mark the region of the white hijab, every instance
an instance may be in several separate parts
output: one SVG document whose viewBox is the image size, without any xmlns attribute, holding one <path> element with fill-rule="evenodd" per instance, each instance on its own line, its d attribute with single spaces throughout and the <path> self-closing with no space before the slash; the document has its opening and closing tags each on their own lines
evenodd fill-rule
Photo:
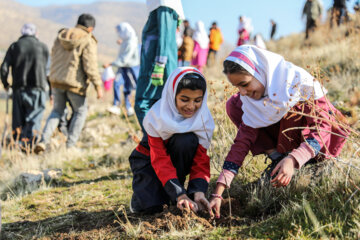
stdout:
<svg viewBox="0 0 360 240">
<path fill-rule="evenodd" d="M 126 22 L 122 22 L 116 26 L 116 28 L 118 35 L 123 41 L 128 41 L 126 40 L 133 41 L 138 41 L 137 38 L 136 33 L 132 26 L 128 23 Z"/>
<path fill-rule="evenodd" d="M 264 85 L 265 89 L 264 97 L 259 100 L 253 99 L 247 96 L 240 96 L 242 103 L 242 109 L 244 113 L 242 119 L 245 124 L 253 128 L 259 128 L 268 126 L 280 121 L 285 114 L 295 105 L 300 101 L 304 101 L 312 98 L 316 100 L 322 97 L 326 94 L 326 89 L 305 70 L 288 62 L 281 56 L 272 52 L 261 49 L 255 46 L 247 45 L 243 45 L 236 48 L 226 59 L 236 63 L 243 67 L 254 77 Z"/>
<path fill-rule="evenodd" d="M 206 89 L 201 107 L 197 111 L 191 118 L 184 118 L 178 111 L 175 104 L 175 96 L 178 84 L 185 75 L 189 73 L 196 73 L 202 76 L 202 75 L 196 68 L 190 67 L 179 67 L 169 76 L 163 89 L 161 98 L 153 105 L 146 115 L 143 121 L 143 125 L 148 135 L 155 137 L 159 137 L 165 140 L 169 139 L 174 133 L 182 133 L 193 132 L 198 136 L 199 142 L 204 148 L 208 149 L 209 148 L 215 124 L 207 105 L 207 91 Z"/>
<path fill-rule="evenodd" d="M 197 21 L 195 25 L 195 31 L 193 35 L 193 40 L 194 40 L 199 43 L 200 47 L 203 49 L 207 49 L 209 46 L 209 38 L 207 33 L 205 29 L 204 23 L 201 21 Z"/>
<path fill-rule="evenodd" d="M 179 19 L 184 20 L 185 18 L 182 5 L 181 0 L 146 0 L 147 8 L 149 13 L 158 8 L 161 6 L 165 6 L 171 8 L 176 11 L 176 12 L 179 16 Z"/>
<path fill-rule="evenodd" d="M 242 31 L 240 30 L 245 29 L 249 34 L 253 31 L 252 20 L 250 18 L 243 16 L 242 17 L 242 22 L 239 22 L 238 29 L 238 31 Z"/>
</svg>

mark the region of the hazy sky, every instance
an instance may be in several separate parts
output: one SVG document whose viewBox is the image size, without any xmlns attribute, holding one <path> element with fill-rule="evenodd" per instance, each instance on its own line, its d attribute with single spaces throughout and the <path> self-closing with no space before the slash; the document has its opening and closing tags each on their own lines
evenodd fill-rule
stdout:
<svg viewBox="0 0 360 240">
<path fill-rule="evenodd" d="M 240 0 L 182 0 L 185 15 L 192 25 L 195 21 L 202 20 L 208 28 L 212 22 L 216 20 L 221 29 L 226 40 L 230 43 L 236 43 L 237 37 L 238 16 L 243 15 L 251 18 L 254 28 L 254 33 L 261 33 L 265 39 L 269 39 L 270 27 L 270 19 L 274 19 L 278 24 L 276 38 L 295 32 L 299 32 L 304 30 L 305 20 L 300 17 L 305 0 L 254 0 L 250 1 Z M 35 6 L 42 6 L 55 4 L 58 5 L 91 3 L 97 0 L 15 0 L 25 4 Z M 324 9 L 328 9 L 332 4 L 333 0 L 322 0 L 324 5 Z M 353 12 L 352 8 L 354 4 L 355 0 L 348 0 L 347 5 L 349 10 Z M 128 2 L 147 2 L 144 0 L 128 0 Z M 127 1 L 125 0 L 107 0 L 110 1 Z"/>
</svg>

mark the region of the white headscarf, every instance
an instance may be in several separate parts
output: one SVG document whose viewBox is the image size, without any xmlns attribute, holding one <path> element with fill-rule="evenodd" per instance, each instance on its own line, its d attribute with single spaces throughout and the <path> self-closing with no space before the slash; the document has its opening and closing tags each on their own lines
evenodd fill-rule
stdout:
<svg viewBox="0 0 360 240">
<path fill-rule="evenodd" d="M 242 17 L 242 22 L 239 22 L 238 28 L 238 32 L 239 31 L 243 29 L 245 29 L 249 34 L 253 31 L 252 20 L 250 18 L 243 16 Z"/>
<path fill-rule="evenodd" d="M 137 42 L 137 38 L 136 33 L 132 26 L 128 23 L 127 22 L 123 22 L 119 24 L 116 27 L 118 35 L 123 41 L 132 40 L 132 41 L 136 40 Z"/>
<path fill-rule="evenodd" d="M 161 6 L 165 6 L 171 8 L 176 11 L 176 12 L 179 16 L 179 20 L 180 19 L 184 20 L 185 18 L 182 5 L 181 0 L 146 0 L 147 8 L 149 13 L 158 8 Z"/>
<path fill-rule="evenodd" d="M 165 140 L 169 139 L 174 133 L 183 133 L 192 132 L 198 136 L 199 142 L 204 148 L 208 149 L 209 148 L 215 124 L 207 105 L 207 91 L 206 89 L 201 107 L 197 111 L 191 118 L 184 118 L 178 111 L 175 104 L 176 90 L 181 79 L 188 73 L 196 73 L 202 76 L 202 74 L 196 68 L 190 67 L 179 67 L 169 76 L 163 89 L 161 98 L 153 105 L 146 115 L 143 121 L 143 125 L 148 135 L 155 137 L 159 137 Z"/>
<path fill-rule="evenodd" d="M 36 26 L 34 24 L 30 23 L 25 23 L 27 24 L 24 24 L 21 30 L 21 33 L 24 37 L 24 35 L 31 36 L 35 36 L 36 34 Z"/>
<path fill-rule="evenodd" d="M 197 21 L 195 25 L 195 31 L 193 35 L 193 40 L 194 40 L 199 43 L 200 47 L 203 49 L 207 49 L 209 46 L 209 38 L 207 33 L 205 29 L 204 23 L 201 21 Z"/>
<path fill-rule="evenodd" d="M 259 100 L 253 99 L 247 96 L 240 96 L 242 103 L 242 109 L 244 113 L 242 119 L 245 124 L 253 128 L 259 128 L 268 126 L 280 121 L 283 116 L 295 105 L 300 101 L 304 101 L 311 98 L 316 99 L 323 97 L 327 90 L 305 70 L 289 62 L 285 61 L 283 57 L 277 54 L 259 48 L 255 46 L 247 45 L 243 45 L 236 48 L 226 59 L 240 65 L 244 68 L 254 77 L 264 85 L 265 89 L 264 97 Z"/>
</svg>

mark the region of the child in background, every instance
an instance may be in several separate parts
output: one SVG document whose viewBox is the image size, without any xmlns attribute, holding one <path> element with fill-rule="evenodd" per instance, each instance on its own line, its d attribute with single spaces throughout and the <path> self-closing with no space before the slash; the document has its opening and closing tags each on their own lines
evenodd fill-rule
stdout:
<svg viewBox="0 0 360 240">
<path fill-rule="evenodd" d="M 107 110 L 114 114 L 121 115 L 121 110 L 119 106 L 121 103 L 120 92 L 120 88 L 123 84 L 123 90 L 125 105 L 127 111 L 127 115 L 130 116 L 134 114 L 134 110 L 131 104 L 129 99 L 131 92 L 131 90 L 136 89 L 136 85 L 137 79 L 133 68 L 139 65 L 140 62 L 138 48 L 138 39 L 134 30 L 129 23 L 123 22 L 116 26 L 116 28 L 119 38 L 117 42 L 120 46 L 119 53 L 117 59 L 113 62 L 108 64 L 104 64 L 103 68 L 105 68 L 111 65 L 119 68 L 114 82 L 114 98 L 113 105 Z"/>
<path fill-rule="evenodd" d="M 206 82 L 203 76 L 197 69 L 190 67 L 182 67 L 175 70 L 168 79 L 164 87 L 160 100 L 155 103 L 144 118 L 143 124 L 148 136 L 148 145 L 143 140 L 132 153 L 129 158 L 131 169 L 133 173 L 133 195 L 131 201 L 130 208 L 133 213 L 152 213 L 162 211 L 163 205 L 172 202 L 177 202 L 177 207 L 181 209 L 186 208 L 195 211 L 204 208 L 211 212 L 208 202 L 205 197 L 210 177 L 210 160 L 206 152 L 209 147 L 215 123 L 207 106 L 207 97 Z M 185 191 L 184 184 L 187 174 L 190 174 L 188 187 Z"/>
<path fill-rule="evenodd" d="M 240 16 L 239 21 L 238 32 L 239 36 L 237 44 L 237 46 L 240 46 L 248 43 L 250 39 L 250 34 L 253 28 L 252 26 L 251 19 L 248 18 L 244 16 Z"/>
<path fill-rule="evenodd" d="M 238 134 L 225 160 L 222 172 L 217 180 L 217 184 L 210 206 L 215 209 L 216 217 L 220 217 L 221 196 L 225 188 L 230 186 L 231 181 L 238 172 L 249 150 L 255 155 L 266 153 L 272 161 L 265 173 L 266 180 L 272 178 L 271 183 L 276 187 L 287 186 L 291 180 L 295 169 L 300 169 L 304 164 L 313 163 L 324 160 L 325 156 L 338 156 L 345 142 L 347 132 L 333 123 L 343 115 L 327 100 L 325 95 L 326 91 L 316 79 L 303 69 L 288 62 L 280 55 L 248 45 L 237 47 L 224 61 L 224 72 L 231 84 L 239 89 L 239 93 L 231 97 L 226 104 L 227 113 L 232 121 L 238 128 Z"/>
<path fill-rule="evenodd" d="M 138 121 L 142 128 L 143 134 L 143 140 L 147 140 L 146 132 L 142 125 L 144 117 L 154 103 L 160 99 L 163 87 L 170 74 L 176 69 L 178 62 L 178 49 L 176 41 L 176 32 L 180 22 L 185 18 L 184 15 L 181 0 L 173 0 L 169 1 L 159 0 L 146 0 L 147 7 L 149 14 L 148 19 L 143 29 L 142 34 L 141 60 L 139 77 L 135 100 L 135 110 Z"/>
<path fill-rule="evenodd" d="M 192 59 L 192 57 L 194 46 L 194 42 L 192 38 L 190 37 L 189 32 L 190 31 L 184 31 L 183 41 L 181 46 L 179 49 L 180 52 L 179 61 L 180 66 L 190 66 L 190 63 Z"/>
<path fill-rule="evenodd" d="M 206 64 L 208 51 L 209 47 L 209 38 L 205 29 L 204 24 L 202 21 L 198 21 L 195 25 L 195 31 L 193 35 L 194 45 L 193 56 L 191 65 L 192 65 L 199 69 L 200 72 L 203 72 L 203 68 Z"/>
</svg>

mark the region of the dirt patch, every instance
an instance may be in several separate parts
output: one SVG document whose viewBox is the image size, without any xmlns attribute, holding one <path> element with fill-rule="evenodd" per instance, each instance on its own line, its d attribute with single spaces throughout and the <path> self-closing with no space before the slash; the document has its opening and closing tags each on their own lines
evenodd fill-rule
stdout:
<svg viewBox="0 0 360 240">
<path fill-rule="evenodd" d="M 208 213 L 201 212 L 197 214 L 191 211 L 182 211 L 174 206 L 169 207 L 165 207 L 163 212 L 150 216 L 145 215 L 137 218 L 138 224 L 141 224 L 141 230 L 142 234 L 156 234 L 164 232 L 175 231 L 173 230 L 179 231 L 188 230 L 196 226 L 201 226 L 206 229 L 213 229 L 213 224 Z M 131 218 L 132 214 L 128 217 Z"/>
</svg>

